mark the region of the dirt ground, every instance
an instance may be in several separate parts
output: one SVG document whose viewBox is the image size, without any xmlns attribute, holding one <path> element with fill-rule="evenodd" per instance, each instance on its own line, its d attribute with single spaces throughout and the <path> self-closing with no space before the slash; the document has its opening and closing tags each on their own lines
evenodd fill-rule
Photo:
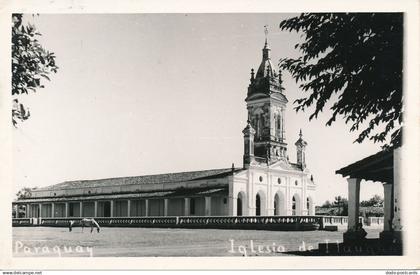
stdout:
<svg viewBox="0 0 420 275">
<path fill-rule="evenodd" d="M 13 227 L 13 256 L 18 257 L 112 257 L 119 256 L 123 257 L 162 256 L 289 256 L 288 252 L 297 251 L 308 251 L 317 249 L 320 242 L 341 242 L 343 230 L 333 232 L 321 231 L 307 231 L 291 232 L 247 230 L 190 229 L 138 228 L 102 228 L 100 233 L 85 228 L 83 233 L 81 228 L 74 228 L 72 232 L 65 228 L 43 227 Z M 369 238 L 378 238 L 381 228 L 366 228 Z"/>
</svg>

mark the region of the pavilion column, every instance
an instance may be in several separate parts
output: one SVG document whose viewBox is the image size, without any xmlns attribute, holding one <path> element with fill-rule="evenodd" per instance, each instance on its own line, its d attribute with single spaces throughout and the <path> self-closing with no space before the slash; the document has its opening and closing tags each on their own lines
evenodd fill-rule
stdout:
<svg viewBox="0 0 420 275">
<path fill-rule="evenodd" d="M 54 218 L 55 216 L 55 204 L 53 201 L 51 204 L 51 217 Z"/>
<path fill-rule="evenodd" d="M 149 216 L 149 200 L 147 199 L 145 199 L 145 215 L 146 217 Z"/>
<path fill-rule="evenodd" d="M 211 216 L 211 197 L 205 197 L 205 216 Z"/>
<path fill-rule="evenodd" d="M 348 180 L 347 178 L 348 184 L 348 231 L 352 231 L 352 230 L 356 229 L 359 222 L 359 215 L 360 193 L 360 183 L 361 179 L 353 178 L 349 178 Z"/>
<path fill-rule="evenodd" d="M 43 204 L 39 203 L 39 218 L 43 217 L 42 216 L 42 205 Z"/>
<path fill-rule="evenodd" d="M 81 200 L 79 203 L 79 217 L 83 217 L 83 203 Z"/>
<path fill-rule="evenodd" d="M 98 201 L 94 201 L 94 217 L 97 217 L 98 215 Z"/>
<path fill-rule="evenodd" d="M 127 217 L 130 217 L 131 215 L 131 200 L 128 199 L 127 202 Z"/>
<path fill-rule="evenodd" d="M 393 156 L 393 217 L 392 222 L 393 236 L 396 241 L 401 242 L 402 236 L 402 231 L 401 210 L 400 208 L 402 203 L 401 196 L 401 180 L 403 176 L 401 172 L 403 168 L 402 165 L 402 147 L 394 149 Z"/>
<path fill-rule="evenodd" d="M 164 214 L 162 215 L 167 216 L 168 216 L 168 201 L 169 203 L 168 199 L 164 199 Z"/>
<path fill-rule="evenodd" d="M 111 200 L 110 203 L 110 217 L 114 217 L 114 200 Z"/>
<path fill-rule="evenodd" d="M 384 190 L 384 231 L 391 231 L 393 214 L 393 184 L 387 183 L 388 184 L 383 184 Z"/>
<path fill-rule="evenodd" d="M 15 213 L 15 214 L 14 218 L 18 218 L 18 204 L 16 204 L 12 203 L 12 211 L 16 212 Z"/>
<path fill-rule="evenodd" d="M 190 207 L 190 200 L 192 199 L 188 198 L 184 198 L 184 216 L 189 216 L 191 212 Z"/>
<path fill-rule="evenodd" d="M 69 203 L 67 202 L 65 202 L 65 215 L 63 215 L 67 218 L 69 214 L 68 211 L 69 213 Z"/>
<path fill-rule="evenodd" d="M 26 218 L 30 218 L 30 204 L 27 204 L 26 207 L 25 212 L 25 216 Z"/>
</svg>

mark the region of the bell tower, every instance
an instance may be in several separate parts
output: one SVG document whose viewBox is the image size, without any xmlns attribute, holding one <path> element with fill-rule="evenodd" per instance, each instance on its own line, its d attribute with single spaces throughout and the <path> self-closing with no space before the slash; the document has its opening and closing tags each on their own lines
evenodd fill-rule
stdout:
<svg viewBox="0 0 420 275">
<path fill-rule="evenodd" d="M 281 72 L 277 73 L 272 63 L 270 56 L 270 49 L 267 39 L 267 28 L 265 31 L 266 35 L 265 44 L 262 50 L 262 60 L 256 73 L 251 68 L 251 76 L 247 96 L 245 100 L 247 105 L 248 115 L 248 120 L 252 129 L 255 131 L 254 138 L 254 161 L 259 162 L 272 163 L 282 159 L 287 161 L 287 144 L 285 138 L 285 111 L 288 100 L 284 94 L 284 89 L 282 86 Z"/>
</svg>

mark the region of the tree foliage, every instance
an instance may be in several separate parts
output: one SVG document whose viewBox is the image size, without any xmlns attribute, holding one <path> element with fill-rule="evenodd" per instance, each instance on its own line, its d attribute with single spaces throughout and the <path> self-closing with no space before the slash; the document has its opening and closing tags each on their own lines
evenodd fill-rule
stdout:
<svg viewBox="0 0 420 275">
<path fill-rule="evenodd" d="M 16 193 L 16 199 L 26 199 L 31 197 L 32 195 L 32 189 L 30 188 L 25 187 L 23 188 Z"/>
<path fill-rule="evenodd" d="M 22 14 L 13 14 L 12 17 L 12 76 L 12 95 L 13 99 L 12 116 L 12 122 L 15 127 L 19 121 L 24 121 L 30 117 L 30 112 L 23 104 L 19 102 L 18 95 L 27 94 L 31 91 L 34 92 L 39 88 L 45 87 L 41 84 L 41 78 L 49 80 L 48 74 L 57 72 L 58 68 L 55 62 L 55 55 L 44 48 L 37 39 L 40 34 L 33 25 L 22 23 Z"/>
<path fill-rule="evenodd" d="M 331 202 L 328 200 L 326 200 L 322 205 L 321 207 L 324 208 L 331 208 L 332 206 Z"/>
<path fill-rule="evenodd" d="M 383 198 L 378 195 L 374 195 L 373 197 L 366 201 L 362 201 L 360 204 L 360 206 L 367 207 L 383 207 L 384 200 L 383 199 Z"/>
<path fill-rule="evenodd" d="M 338 208 L 338 215 L 343 216 L 347 215 L 348 213 L 348 202 L 347 198 L 344 198 L 340 196 L 336 196 L 334 199 L 333 205 Z"/>
<path fill-rule="evenodd" d="M 330 126 L 338 116 L 342 116 L 347 124 L 351 124 L 350 131 L 358 131 L 359 135 L 355 142 L 361 142 L 367 138 L 376 142 L 386 142 L 390 136 L 390 145 L 397 146 L 401 143 L 402 111 L 402 71 L 403 49 L 403 15 L 399 13 L 304 13 L 298 16 L 280 22 L 280 30 L 295 31 L 302 34 L 303 42 L 294 45 L 301 52 L 301 56 L 297 58 L 285 58 L 280 60 L 280 68 L 288 70 L 296 81 L 300 83 L 300 88 L 308 95 L 295 101 L 297 105 L 294 110 L 302 111 L 311 106 L 315 106 L 315 111 L 310 115 L 309 119 L 317 118 L 333 95 L 337 94 L 338 99 L 331 106 L 332 115 L 325 125 Z"/>
</svg>

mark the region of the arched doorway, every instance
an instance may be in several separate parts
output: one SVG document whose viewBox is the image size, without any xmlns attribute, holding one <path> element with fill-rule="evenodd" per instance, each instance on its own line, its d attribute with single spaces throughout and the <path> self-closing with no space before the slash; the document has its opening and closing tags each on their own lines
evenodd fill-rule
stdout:
<svg viewBox="0 0 420 275">
<path fill-rule="evenodd" d="M 260 216 L 261 214 L 261 198 L 259 194 L 257 194 L 256 197 L 256 216 Z"/>
<path fill-rule="evenodd" d="M 284 196 L 281 192 L 277 192 L 274 198 L 274 214 L 275 216 L 286 215 L 285 210 L 284 200 Z"/>
<path fill-rule="evenodd" d="M 266 199 L 265 195 L 263 191 L 259 191 L 256 196 L 255 199 L 255 215 L 258 216 L 266 215 Z"/>
<path fill-rule="evenodd" d="M 243 215 L 242 208 L 242 198 L 238 197 L 237 200 L 237 216 L 241 216 Z"/>
<path fill-rule="evenodd" d="M 279 208 L 278 203 L 278 198 L 277 193 L 274 199 L 274 214 L 275 216 L 279 215 L 279 211 L 278 206 Z"/>
<path fill-rule="evenodd" d="M 236 215 L 238 216 L 242 216 L 246 215 L 246 210 L 245 205 L 246 201 L 246 197 L 245 193 L 241 191 L 241 192 L 238 193 L 237 198 L 237 211 Z"/>
<path fill-rule="evenodd" d="M 292 199 L 292 215 L 300 215 L 301 213 L 300 203 L 300 199 L 298 195 L 296 194 L 295 194 Z"/>
</svg>

